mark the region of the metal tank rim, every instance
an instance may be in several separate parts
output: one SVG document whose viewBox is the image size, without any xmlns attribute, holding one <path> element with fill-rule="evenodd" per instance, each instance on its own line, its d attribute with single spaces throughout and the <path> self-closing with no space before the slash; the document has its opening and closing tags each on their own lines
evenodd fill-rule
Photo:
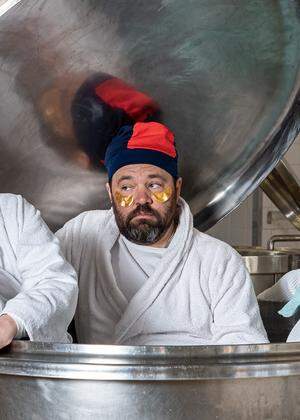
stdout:
<svg viewBox="0 0 300 420">
<path fill-rule="evenodd" d="M 129 346 L 35 343 L 19 341 L 14 341 L 10 347 L 0 351 L 0 375 L 8 375 L 39 378 L 68 379 L 106 381 L 165 381 L 257 378 L 280 377 L 300 375 L 300 344 L 294 343 L 237 345 L 215 346 Z"/>
<path fill-rule="evenodd" d="M 285 256 L 290 254 L 293 255 L 300 255 L 300 249 L 284 247 L 282 247 L 271 250 L 267 248 L 260 246 L 247 246 L 239 245 L 233 247 L 237 252 L 246 257 L 251 256 Z"/>
</svg>

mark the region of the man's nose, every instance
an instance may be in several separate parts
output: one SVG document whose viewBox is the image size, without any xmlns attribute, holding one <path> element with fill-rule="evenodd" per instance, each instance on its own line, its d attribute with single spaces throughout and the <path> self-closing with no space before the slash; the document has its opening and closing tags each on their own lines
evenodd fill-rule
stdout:
<svg viewBox="0 0 300 420">
<path fill-rule="evenodd" d="M 151 204 L 152 202 L 152 200 L 150 192 L 144 187 L 141 187 L 137 189 L 136 193 L 135 202 L 136 204 L 140 204 L 142 205 L 148 203 L 146 204 Z"/>
</svg>

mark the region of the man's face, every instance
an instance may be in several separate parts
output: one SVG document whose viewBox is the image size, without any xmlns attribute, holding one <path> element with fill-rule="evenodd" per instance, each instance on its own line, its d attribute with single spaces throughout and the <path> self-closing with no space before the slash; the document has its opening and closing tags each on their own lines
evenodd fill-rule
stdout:
<svg viewBox="0 0 300 420">
<path fill-rule="evenodd" d="M 113 176 L 111 185 L 106 184 L 112 203 L 117 224 L 121 233 L 128 239 L 133 242 L 146 245 L 154 244 L 164 237 L 173 224 L 177 222 L 179 210 L 177 205 L 180 193 L 181 185 L 180 177 L 175 183 L 173 177 L 167 172 L 160 168 L 153 165 L 145 164 L 133 164 L 120 168 Z"/>
</svg>

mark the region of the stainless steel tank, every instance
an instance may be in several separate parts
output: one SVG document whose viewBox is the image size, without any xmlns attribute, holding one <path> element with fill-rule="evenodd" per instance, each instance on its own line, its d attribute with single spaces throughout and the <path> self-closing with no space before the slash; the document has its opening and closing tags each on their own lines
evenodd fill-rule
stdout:
<svg viewBox="0 0 300 420">
<path fill-rule="evenodd" d="M 90 420 L 103 419 L 119 420 L 128 419 L 178 420 L 183 418 L 208 420 L 215 419 L 229 420 L 268 419 L 277 420 L 298 418 L 300 408 L 299 403 L 300 367 L 300 344 L 286 344 L 234 346 L 188 347 L 146 347 L 63 345 L 16 342 L 8 352 L 2 352 L 0 359 L 0 418 L 17 420 L 38 419 Z"/>
<path fill-rule="evenodd" d="M 100 71 L 117 77 L 149 95 L 158 103 L 162 111 L 162 119 L 175 132 L 181 160 L 180 167 L 184 182 L 184 195 L 196 216 L 197 226 L 206 229 L 227 214 L 254 190 L 278 162 L 295 138 L 298 112 L 299 70 L 300 54 L 299 1 L 176 0 L 113 0 L 31 0 L 15 1 L 0 2 L 0 147 L 0 191 L 21 193 L 38 207 L 51 227 L 55 229 L 80 211 L 108 206 L 104 185 L 107 179 L 104 170 L 91 170 L 86 166 L 72 129 L 70 103 L 79 86 L 88 76 Z M 299 345 L 225 346 L 213 347 L 136 347 L 57 345 L 17 342 L 0 356 L 0 419 L 141 419 L 220 418 L 224 419 L 297 418 L 299 412 L 298 391 L 300 378 Z"/>
<path fill-rule="evenodd" d="M 259 247 L 234 247 L 242 256 L 246 266 L 251 276 L 256 295 L 275 284 L 284 274 L 291 270 L 300 269 L 300 249 L 293 249 L 281 248 L 274 250 L 266 249 Z"/>
<path fill-rule="evenodd" d="M 246 247 L 238 246 L 234 248 L 240 253 L 251 276 L 254 288 L 257 295 L 266 289 L 270 287 L 286 273 L 292 270 L 300 269 L 300 248 L 297 248 L 297 243 L 300 244 L 300 235 L 274 235 L 268 240 L 267 249 L 260 247 Z M 296 243 L 295 248 L 281 247 L 275 247 L 275 243 Z"/>
</svg>

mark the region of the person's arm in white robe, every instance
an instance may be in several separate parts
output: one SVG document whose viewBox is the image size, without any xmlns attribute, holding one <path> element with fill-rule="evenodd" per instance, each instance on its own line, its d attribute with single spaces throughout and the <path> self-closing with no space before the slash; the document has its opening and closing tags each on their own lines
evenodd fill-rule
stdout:
<svg viewBox="0 0 300 420">
<path fill-rule="evenodd" d="M 88 246 L 92 249 L 96 246 L 95 242 L 95 238 L 99 229 L 97 214 L 95 214 L 94 225 L 94 229 L 92 228 L 93 224 L 93 220 L 91 218 L 92 211 L 88 211 L 80 214 L 66 223 L 62 228 L 55 232 L 56 237 L 59 239 L 62 252 L 67 261 L 71 263 L 77 273 L 79 272 L 82 261 L 81 260 L 82 249 L 84 246 Z M 90 217 L 86 217 L 88 214 Z"/>
<path fill-rule="evenodd" d="M 7 207 L 7 218 L 4 214 L 5 223 L 15 223 L 14 230 L 15 235 L 12 240 L 16 257 L 18 269 L 20 274 L 21 290 L 16 296 L 6 302 L 1 314 L 7 314 L 20 323 L 25 330 L 30 340 L 36 341 L 69 342 L 67 328 L 73 317 L 76 307 L 78 292 L 77 278 L 74 270 L 61 254 L 58 240 L 51 232 L 41 217 L 39 211 L 19 196 L 14 196 L 17 203 L 12 199 L 11 208 Z"/>
<path fill-rule="evenodd" d="M 216 251 L 210 275 L 210 282 L 213 286 L 212 296 L 213 294 L 212 305 L 213 323 L 212 330 L 214 343 L 219 344 L 242 344 L 265 343 L 269 342 L 261 318 L 257 301 L 250 276 L 241 257 L 232 249 L 228 246 L 225 258 Z"/>
</svg>

